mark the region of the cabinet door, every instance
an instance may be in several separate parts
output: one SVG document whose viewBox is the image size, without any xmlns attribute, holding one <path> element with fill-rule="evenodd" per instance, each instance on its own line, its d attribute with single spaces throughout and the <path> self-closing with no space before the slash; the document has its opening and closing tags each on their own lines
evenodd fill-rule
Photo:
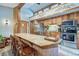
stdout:
<svg viewBox="0 0 79 59">
<path fill-rule="evenodd" d="M 63 22 L 68 20 L 68 15 L 64 15 L 63 14 L 62 19 Z"/>
<path fill-rule="evenodd" d="M 56 19 L 56 23 L 57 25 L 61 25 L 62 21 L 62 15 L 61 17 L 57 17 Z"/>
<path fill-rule="evenodd" d="M 74 19 L 74 13 L 70 13 L 72 14 L 68 14 L 68 19 L 70 20 Z"/>
<path fill-rule="evenodd" d="M 34 34 L 34 26 L 33 28 L 34 24 L 33 22 L 30 22 L 30 33 L 33 34 Z"/>
<path fill-rule="evenodd" d="M 46 26 L 52 24 L 52 20 L 50 19 L 44 21 L 44 26 Z"/>
<path fill-rule="evenodd" d="M 74 13 L 74 19 L 77 20 L 78 18 L 78 14 L 76 13 Z"/>
<path fill-rule="evenodd" d="M 52 22 L 54 23 L 52 24 L 56 24 L 56 19 L 58 18 L 53 18 Z"/>
<path fill-rule="evenodd" d="M 25 21 L 21 21 L 20 32 L 22 33 L 26 33 L 27 31 L 27 22 Z"/>
<path fill-rule="evenodd" d="M 47 21 L 45 19 L 44 24 L 44 26 L 47 26 Z"/>
<path fill-rule="evenodd" d="M 75 12 L 77 13 L 74 13 L 74 18 L 79 24 L 79 12 Z"/>
</svg>

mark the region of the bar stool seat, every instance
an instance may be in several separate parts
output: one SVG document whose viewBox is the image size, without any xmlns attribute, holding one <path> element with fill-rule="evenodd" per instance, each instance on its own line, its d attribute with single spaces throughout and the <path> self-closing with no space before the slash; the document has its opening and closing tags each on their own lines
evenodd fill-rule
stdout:
<svg viewBox="0 0 79 59">
<path fill-rule="evenodd" d="M 23 48 L 23 49 L 19 51 L 22 56 L 30 56 L 34 54 L 34 49 L 30 47 L 25 47 L 27 48 Z"/>
</svg>

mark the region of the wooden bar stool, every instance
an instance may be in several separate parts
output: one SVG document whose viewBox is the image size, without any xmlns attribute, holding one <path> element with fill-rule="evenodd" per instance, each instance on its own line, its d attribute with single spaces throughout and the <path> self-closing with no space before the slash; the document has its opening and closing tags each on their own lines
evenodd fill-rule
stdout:
<svg viewBox="0 0 79 59">
<path fill-rule="evenodd" d="M 15 43 L 16 45 L 14 36 L 10 35 L 11 44 L 11 48 L 12 52 L 14 55 L 15 57 L 16 55 L 16 50 Z"/>
<path fill-rule="evenodd" d="M 15 36 L 14 35 L 15 39 L 16 43 L 17 42 L 15 46 L 16 46 L 16 50 L 17 50 L 16 54 L 19 56 L 30 56 L 34 54 L 34 49 L 33 48 L 28 46 L 24 47 L 23 48 L 23 43 L 21 41 L 19 37 Z"/>
<path fill-rule="evenodd" d="M 10 37 L 5 37 L 5 46 L 8 46 L 9 45 L 11 40 L 10 41 Z"/>
</svg>

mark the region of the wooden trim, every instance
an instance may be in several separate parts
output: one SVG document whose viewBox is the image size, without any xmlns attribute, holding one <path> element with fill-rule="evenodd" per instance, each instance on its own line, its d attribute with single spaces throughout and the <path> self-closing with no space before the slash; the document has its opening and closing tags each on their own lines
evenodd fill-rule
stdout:
<svg viewBox="0 0 79 59">
<path fill-rule="evenodd" d="M 13 30 L 14 34 L 17 33 L 21 32 L 20 31 L 20 21 L 21 23 L 20 19 L 21 20 L 20 16 L 19 12 L 20 14 L 20 9 L 23 7 L 24 3 L 19 3 L 21 4 L 17 4 L 19 5 L 14 8 L 13 9 L 13 14 L 14 22 L 14 26 L 13 27 L 15 28 L 13 29 L 14 31 Z"/>
</svg>

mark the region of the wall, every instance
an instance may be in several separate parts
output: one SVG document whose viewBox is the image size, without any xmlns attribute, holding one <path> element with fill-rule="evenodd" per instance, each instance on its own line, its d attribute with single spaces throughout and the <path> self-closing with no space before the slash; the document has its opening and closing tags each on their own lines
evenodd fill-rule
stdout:
<svg viewBox="0 0 79 59">
<path fill-rule="evenodd" d="M 6 37 L 13 33 L 13 9 L 12 9 L 8 7 L 4 7 L 0 6 L 0 34 L 4 35 Z M 9 20 L 9 24 L 8 25 L 4 24 L 4 20 L 6 19 Z"/>
</svg>

